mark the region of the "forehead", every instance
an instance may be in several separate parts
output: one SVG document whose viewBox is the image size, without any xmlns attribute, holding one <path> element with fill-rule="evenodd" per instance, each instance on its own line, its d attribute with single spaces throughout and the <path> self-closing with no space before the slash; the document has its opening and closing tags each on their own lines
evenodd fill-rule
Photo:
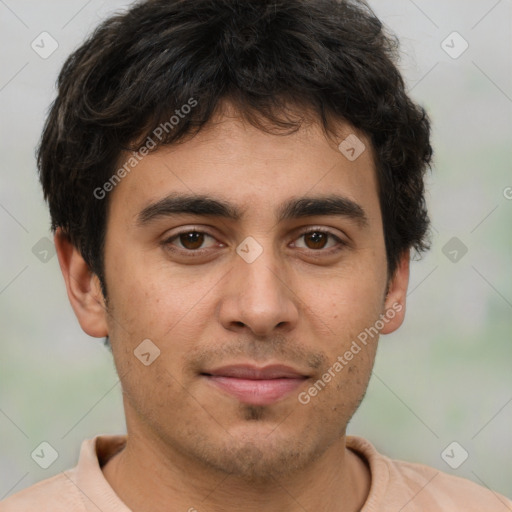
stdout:
<svg viewBox="0 0 512 512">
<path fill-rule="evenodd" d="M 348 124 L 340 123 L 336 126 L 336 137 L 328 138 L 317 123 L 306 124 L 294 133 L 283 134 L 269 133 L 253 126 L 236 115 L 223 115 L 215 118 L 196 135 L 182 142 L 159 148 L 140 159 L 111 192 L 109 215 L 121 216 L 131 222 L 138 213 L 165 196 L 174 194 L 208 196 L 219 198 L 236 207 L 243 217 L 273 212 L 276 218 L 287 198 L 297 197 L 340 194 L 356 203 L 364 203 L 369 217 L 380 214 L 377 182 L 372 148 L 367 138 Z M 120 160 L 120 167 L 133 155 L 126 154 Z"/>
</svg>

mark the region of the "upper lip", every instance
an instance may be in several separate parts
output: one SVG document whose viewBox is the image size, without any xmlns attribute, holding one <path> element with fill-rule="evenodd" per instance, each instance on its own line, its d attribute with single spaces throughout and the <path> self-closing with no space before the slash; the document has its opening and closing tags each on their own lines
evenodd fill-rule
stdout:
<svg viewBox="0 0 512 512">
<path fill-rule="evenodd" d="M 244 379 L 262 380 L 282 378 L 305 378 L 307 376 L 289 366 L 283 365 L 269 365 L 264 367 L 260 367 L 244 364 L 239 365 L 230 365 L 208 370 L 201 373 L 212 376 L 219 376 Z"/>
</svg>

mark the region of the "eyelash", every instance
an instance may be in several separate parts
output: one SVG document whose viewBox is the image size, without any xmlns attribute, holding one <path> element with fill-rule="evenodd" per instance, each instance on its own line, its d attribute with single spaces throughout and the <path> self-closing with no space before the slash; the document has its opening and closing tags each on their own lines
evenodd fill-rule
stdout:
<svg viewBox="0 0 512 512">
<path fill-rule="evenodd" d="M 196 257 L 200 256 L 209 251 L 209 248 L 192 250 L 193 249 L 187 249 L 174 246 L 172 242 L 177 239 L 182 235 L 193 233 L 203 234 L 215 239 L 216 237 L 207 232 L 193 229 L 187 229 L 173 235 L 162 242 L 162 245 L 174 252 L 179 252 L 184 253 L 188 256 Z M 341 250 L 349 244 L 330 231 L 322 228 L 312 228 L 299 234 L 295 240 L 312 233 L 320 233 L 328 236 L 337 242 L 337 246 L 332 247 L 325 249 L 303 249 L 305 250 L 314 253 L 333 254 Z"/>
</svg>

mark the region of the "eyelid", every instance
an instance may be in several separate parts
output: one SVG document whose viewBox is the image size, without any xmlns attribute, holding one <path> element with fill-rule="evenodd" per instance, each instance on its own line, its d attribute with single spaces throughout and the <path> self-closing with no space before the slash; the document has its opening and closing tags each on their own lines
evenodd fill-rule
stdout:
<svg viewBox="0 0 512 512">
<path fill-rule="evenodd" d="M 331 229 L 321 226 L 309 226 L 300 228 L 295 231 L 292 241 L 314 232 L 318 232 L 323 233 L 335 239 L 338 245 L 325 249 L 303 249 L 317 254 L 334 252 L 338 249 L 348 246 L 349 242 L 340 236 L 334 233 Z M 172 242 L 180 236 L 186 234 L 196 232 L 210 237 L 216 240 L 216 236 L 203 227 L 191 226 L 183 229 L 165 238 L 162 243 L 165 246 L 173 245 Z M 210 249 L 208 248 L 204 248 L 193 250 L 173 246 L 176 251 L 184 252 L 190 255 L 194 254 L 199 255 Z M 220 241 L 220 245 L 226 245 L 221 242 Z"/>
<path fill-rule="evenodd" d="M 216 240 L 217 238 L 215 235 L 201 227 L 187 227 L 169 236 L 166 236 L 162 242 L 163 246 L 172 245 L 171 242 L 178 238 L 182 235 L 190 233 L 197 233 L 205 235 L 210 237 Z M 208 250 L 206 249 L 189 250 L 174 246 L 178 250 L 185 251 L 189 253 L 195 253 L 197 254 L 203 251 Z"/>
<path fill-rule="evenodd" d="M 337 242 L 337 246 L 324 249 L 317 249 L 319 250 L 310 249 L 311 252 L 316 253 L 327 253 L 335 250 L 349 245 L 348 240 L 344 239 L 342 236 L 335 233 L 331 229 L 321 226 L 309 226 L 306 228 L 300 229 L 294 237 L 293 240 L 295 240 L 311 233 L 320 233 L 325 234 L 333 238 Z"/>
</svg>

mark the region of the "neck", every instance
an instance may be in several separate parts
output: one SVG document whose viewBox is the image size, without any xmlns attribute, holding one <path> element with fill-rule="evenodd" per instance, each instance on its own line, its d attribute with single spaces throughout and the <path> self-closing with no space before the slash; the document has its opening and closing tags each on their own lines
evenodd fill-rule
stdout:
<svg viewBox="0 0 512 512">
<path fill-rule="evenodd" d="M 264 510 L 270 512 L 302 512 L 306 510 L 326 510 L 340 512 L 360 511 L 369 492 L 370 474 L 366 463 L 345 447 L 345 435 L 332 445 L 303 471 L 292 473 L 283 472 L 279 478 L 270 478 L 264 481 L 248 481 L 234 475 L 221 472 L 172 449 L 157 438 L 148 438 L 129 432 L 126 447 L 103 467 L 104 476 L 121 500 L 134 512 L 183 512 L 222 512 L 243 510 L 249 512 Z"/>
</svg>

